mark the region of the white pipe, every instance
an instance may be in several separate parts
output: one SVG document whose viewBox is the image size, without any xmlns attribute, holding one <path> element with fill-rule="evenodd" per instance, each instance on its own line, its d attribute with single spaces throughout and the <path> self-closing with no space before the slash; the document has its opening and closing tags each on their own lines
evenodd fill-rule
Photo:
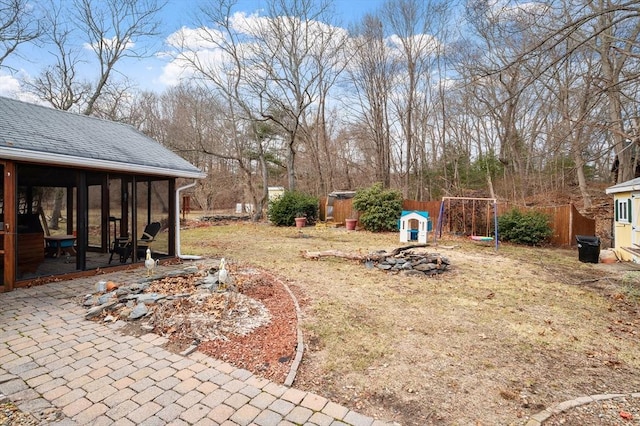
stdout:
<svg viewBox="0 0 640 426">
<path fill-rule="evenodd" d="M 176 255 L 178 258 L 190 260 L 198 260 L 203 258 L 201 256 L 191 255 L 181 255 L 180 236 L 180 192 L 184 190 L 195 186 L 196 182 L 192 183 L 181 187 L 176 190 L 176 209 L 175 232 L 175 247 Z"/>
</svg>

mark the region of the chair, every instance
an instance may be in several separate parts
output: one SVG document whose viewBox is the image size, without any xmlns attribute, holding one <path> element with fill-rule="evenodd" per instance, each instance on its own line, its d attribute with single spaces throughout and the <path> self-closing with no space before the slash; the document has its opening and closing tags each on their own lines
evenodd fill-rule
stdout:
<svg viewBox="0 0 640 426">
<path fill-rule="evenodd" d="M 160 222 L 152 222 L 145 227 L 141 237 L 137 241 L 137 259 L 144 257 L 146 250 L 154 240 L 161 228 Z M 111 251 L 110 249 L 111 255 L 109 260 L 109 264 L 112 262 L 113 256 L 116 252 L 119 256 L 120 263 L 125 263 L 132 253 L 133 249 L 133 242 L 127 237 L 117 237 L 114 242 Z"/>
</svg>

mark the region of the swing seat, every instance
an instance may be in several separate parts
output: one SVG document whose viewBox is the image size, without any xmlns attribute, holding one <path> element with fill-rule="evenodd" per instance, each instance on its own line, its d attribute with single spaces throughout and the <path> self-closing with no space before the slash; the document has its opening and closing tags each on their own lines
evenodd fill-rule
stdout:
<svg viewBox="0 0 640 426">
<path fill-rule="evenodd" d="M 475 241 L 481 241 L 485 242 L 489 241 L 493 241 L 493 237 L 483 236 L 479 236 L 473 235 L 469 237 Z"/>
</svg>

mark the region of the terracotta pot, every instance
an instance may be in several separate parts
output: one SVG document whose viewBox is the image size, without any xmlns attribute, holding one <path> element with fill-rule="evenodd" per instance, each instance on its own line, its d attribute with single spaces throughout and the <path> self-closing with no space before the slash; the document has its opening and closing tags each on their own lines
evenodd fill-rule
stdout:
<svg viewBox="0 0 640 426">
<path fill-rule="evenodd" d="M 600 251 L 599 259 L 601 263 L 616 263 L 618 259 L 617 258 L 616 254 L 613 250 L 607 249 Z"/>
<path fill-rule="evenodd" d="M 296 217 L 295 220 L 296 228 L 301 228 L 305 226 L 306 224 L 306 218 L 304 217 Z"/>
<path fill-rule="evenodd" d="M 356 219 L 345 219 L 345 225 L 347 230 L 355 230 L 358 220 Z"/>
</svg>

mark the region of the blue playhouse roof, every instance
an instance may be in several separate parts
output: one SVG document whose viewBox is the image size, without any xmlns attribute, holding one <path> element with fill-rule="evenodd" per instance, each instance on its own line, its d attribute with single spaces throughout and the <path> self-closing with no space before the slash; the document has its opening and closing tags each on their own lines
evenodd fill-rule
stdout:
<svg viewBox="0 0 640 426">
<path fill-rule="evenodd" d="M 426 219 L 429 219 L 429 213 L 426 211 L 418 211 L 414 210 L 410 211 L 404 211 L 403 209 L 401 216 L 401 218 L 410 214 L 414 213 L 423 217 Z"/>
</svg>

